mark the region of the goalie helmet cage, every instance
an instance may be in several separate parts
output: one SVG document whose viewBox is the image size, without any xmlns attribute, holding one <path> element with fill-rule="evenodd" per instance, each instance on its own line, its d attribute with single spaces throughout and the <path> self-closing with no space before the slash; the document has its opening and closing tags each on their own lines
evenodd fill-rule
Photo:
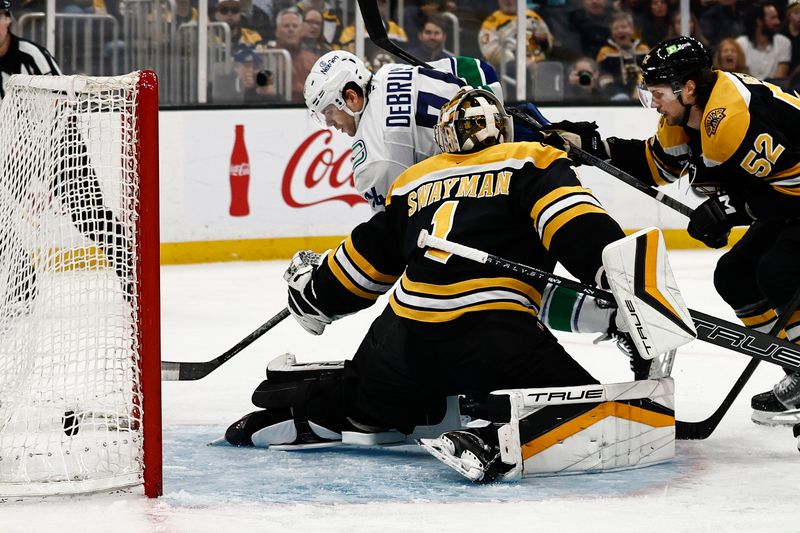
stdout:
<svg viewBox="0 0 800 533">
<path fill-rule="evenodd" d="M 161 446 L 158 178 L 158 80 L 151 70 L 113 77 L 12 75 L 0 106 L 0 380 L 0 498 L 103 492 L 143 485 L 145 494 L 154 498 L 162 493 Z"/>
</svg>

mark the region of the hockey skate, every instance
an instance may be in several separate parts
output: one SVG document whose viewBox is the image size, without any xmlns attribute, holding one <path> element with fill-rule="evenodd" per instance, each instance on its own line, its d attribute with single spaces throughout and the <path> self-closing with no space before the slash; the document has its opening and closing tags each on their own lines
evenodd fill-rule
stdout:
<svg viewBox="0 0 800 533">
<path fill-rule="evenodd" d="M 753 412 L 751 417 L 752 421 L 758 424 L 773 426 L 793 426 L 800 423 L 800 371 L 785 375 L 775 386 L 772 391 L 768 391 L 755 395 L 750 402 Z"/>
<path fill-rule="evenodd" d="M 478 483 L 486 483 L 503 479 L 503 475 L 512 469 L 512 465 L 507 465 L 500 460 L 500 447 L 489 445 L 477 434 L 479 430 L 473 429 L 471 430 L 460 430 L 445 432 L 440 437 L 432 439 L 421 439 L 417 441 L 423 448 L 436 458 L 469 480 Z"/>
<path fill-rule="evenodd" d="M 629 333 L 621 331 L 615 326 L 614 320 L 612 317 L 611 325 L 606 333 L 593 341 L 593 345 L 608 340 L 616 343 L 617 347 L 630 361 L 630 367 L 634 374 L 634 379 L 639 380 L 644 380 L 650 377 L 651 366 L 653 361 L 644 359 L 640 356 L 632 339 Z"/>
</svg>

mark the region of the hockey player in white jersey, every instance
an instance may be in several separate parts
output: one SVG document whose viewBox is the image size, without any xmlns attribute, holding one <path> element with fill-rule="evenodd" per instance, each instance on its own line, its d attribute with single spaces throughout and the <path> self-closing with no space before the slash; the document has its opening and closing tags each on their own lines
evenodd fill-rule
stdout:
<svg viewBox="0 0 800 533">
<path fill-rule="evenodd" d="M 430 68 L 405 64 L 386 64 L 373 75 L 359 58 L 347 51 L 332 51 L 322 56 L 311 70 L 305 82 L 304 97 L 312 117 L 323 127 L 331 127 L 354 138 L 351 157 L 355 186 L 375 211 L 383 211 L 388 188 L 400 174 L 412 165 L 442 152 L 434 140 L 433 131 L 441 108 L 463 87 L 468 85 L 489 90 L 503 102 L 502 89 L 493 67 L 477 59 L 465 57 L 449 58 L 430 63 Z M 638 357 L 629 335 L 618 330 L 614 320 L 614 310 L 600 305 L 593 299 L 564 288 L 548 285 L 544 293 L 540 317 L 551 329 L 582 333 L 603 333 L 603 339 L 612 339 L 631 359 L 634 372 L 638 377 L 647 377 L 650 363 Z M 515 123 L 514 141 L 534 140 Z"/>
<path fill-rule="evenodd" d="M 332 51 L 321 57 L 306 79 L 304 92 L 306 103 L 312 115 L 322 127 L 333 127 L 354 138 L 351 157 L 356 188 L 376 211 L 383 210 L 386 193 L 396 177 L 410 166 L 440 152 L 433 139 L 433 130 L 440 108 L 462 87 L 468 84 L 489 89 L 502 100 L 502 91 L 493 68 L 477 59 L 462 57 L 444 59 L 432 63 L 430 68 L 394 63 L 385 65 L 373 75 L 357 57 L 347 51 Z"/>
</svg>

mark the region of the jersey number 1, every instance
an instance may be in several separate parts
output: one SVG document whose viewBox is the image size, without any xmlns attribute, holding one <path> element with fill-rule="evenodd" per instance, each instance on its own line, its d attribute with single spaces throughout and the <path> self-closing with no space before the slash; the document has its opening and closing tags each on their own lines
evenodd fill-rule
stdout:
<svg viewBox="0 0 800 533">
<path fill-rule="evenodd" d="M 436 237 L 446 239 L 452 228 L 454 216 L 458 201 L 446 201 L 437 209 L 433 216 L 431 234 Z M 446 263 L 453 254 L 430 248 L 423 254 L 427 258 L 442 263 Z"/>
</svg>

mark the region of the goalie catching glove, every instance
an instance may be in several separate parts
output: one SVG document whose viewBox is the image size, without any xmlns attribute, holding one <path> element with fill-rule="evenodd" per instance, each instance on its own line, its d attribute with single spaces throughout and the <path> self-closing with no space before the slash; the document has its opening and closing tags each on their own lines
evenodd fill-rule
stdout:
<svg viewBox="0 0 800 533">
<path fill-rule="evenodd" d="M 289 285 L 288 294 L 288 309 L 293 316 L 305 330 L 314 335 L 322 334 L 326 325 L 330 324 L 337 317 L 330 317 L 318 308 L 317 300 L 313 284 L 313 275 L 315 270 L 321 264 L 328 252 L 319 254 L 306 250 L 296 252 L 283 276 Z"/>
<path fill-rule="evenodd" d="M 565 120 L 547 125 L 542 128 L 542 133 L 545 137 L 544 143 L 568 152 L 570 145 L 576 148 L 581 149 L 595 157 L 604 160 L 610 159 L 610 154 L 607 142 L 601 138 L 596 122 L 581 121 L 575 122 Z"/>
</svg>

